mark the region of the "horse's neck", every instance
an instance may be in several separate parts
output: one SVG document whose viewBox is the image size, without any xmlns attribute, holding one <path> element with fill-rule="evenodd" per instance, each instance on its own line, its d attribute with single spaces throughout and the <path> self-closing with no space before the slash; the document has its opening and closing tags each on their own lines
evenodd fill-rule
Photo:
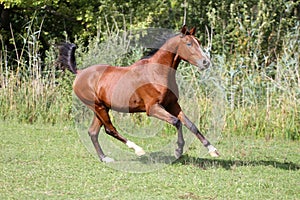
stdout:
<svg viewBox="0 0 300 200">
<path fill-rule="evenodd" d="M 170 68 L 174 70 L 177 70 L 177 68 L 181 60 L 177 53 L 178 45 L 179 45 L 178 41 L 179 41 L 177 37 L 173 37 L 166 41 L 166 43 L 153 55 L 152 59 L 153 63 L 158 63 L 162 65 Z"/>
<path fill-rule="evenodd" d="M 150 63 L 153 63 L 155 67 L 156 64 L 158 68 L 159 67 L 166 67 L 171 69 L 169 70 L 177 70 L 178 65 L 179 65 L 180 60 L 179 56 L 176 53 L 168 51 L 168 50 L 161 49 L 155 53 L 150 59 Z"/>
<path fill-rule="evenodd" d="M 172 68 L 176 70 L 177 70 L 177 68 L 181 60 L 181 59 L 178 54 L 176 54 L 173 60 Z"/>
<path fill-rule="evenodd" d="M 162 50 L 161 49 L 149 59 L 148 63 L 149 65 L 148 70 L 152 72 L 147 75 L 148 80 L 151 80 L 156 83 L 161 85 L 165 85 L 165 86 L 173 91 L 177 91 L 176 76 L 176 70 L 178 65 L 180 61 L 180 58 L 175 54 L 171 52 Z"/>
</svg>

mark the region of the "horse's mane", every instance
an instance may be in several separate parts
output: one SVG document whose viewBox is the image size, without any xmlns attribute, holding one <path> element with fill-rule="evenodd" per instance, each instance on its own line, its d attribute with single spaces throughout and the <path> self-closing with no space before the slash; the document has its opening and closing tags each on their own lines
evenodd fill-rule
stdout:
<svg viewBox="0 0 300 200">
<path fill-rule="evenodd" d="M 143 56 L 142 56 L 141 60 L 144 59 L 148 59 L 152 57 L 160 48 L 157 48 L 153 49 L 149 49 L 145 51 Z"/>
<path fill-rule="evenodd" d="M 147 48 L 147 49 L 144 53 L 143 57 L 140 59 L 147 59 L 152 57 L 166 42 L 168 40 L 173 37 L 177 36 L 179 34 L 171 34 L 167 35 L 163 35 L 160 37 L 156 38 L 156 40 L 154 44 L 155 44 L 154 47 Z"/>
<path fill-rule="evenodd" d="M 141 59 L 146 59 L 150 58 L 164 45 L 167 40 L 173 37 L 178 35 L 178 33 L 174 33 L 174 31 L 167 29 L 148 29 L 144 31 L 146 31 L 146 34 L 142 34 L 139 39 L 138 38 L 137 44 L 145 48 L 147 50 L 145 50 Z"/>
</svg>

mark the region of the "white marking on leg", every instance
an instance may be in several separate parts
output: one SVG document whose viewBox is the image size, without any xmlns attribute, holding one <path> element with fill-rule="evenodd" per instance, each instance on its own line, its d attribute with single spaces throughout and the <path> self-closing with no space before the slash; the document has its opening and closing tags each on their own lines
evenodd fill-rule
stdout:
<svg viewBox="0 0 300 200">
<path fill-rule="evenodd" d="M 207 146 L 209 153 L 213 152 L 217 150 L 213 145 L 209 145 Z"/>
<path fill-rule="evenodd" d="M 214 146 L 210 144 L 210 145 L 207 146 L 209 154 L 213 157 L 218 157 L 219 155 L 219 154 L 217 150 Z"/>
<path fill-rule="evenodd" d="M 107 157 L 105 157 L 101 159 L 102 161 L 103 162 L 107 163 L 114 162 L 114 159 L 111 158 L 106 156 Z"/>
<path fill-rule="evenodd" d="M 145 151 L 139 146 L 135 144 L 135 143 L 128 140 L 126 143 L 126 144 L 129 148 L 133 148 L 135 150 L 135 154 L 139 156 L 141 156 L 145 154 Z"/>
</svg>

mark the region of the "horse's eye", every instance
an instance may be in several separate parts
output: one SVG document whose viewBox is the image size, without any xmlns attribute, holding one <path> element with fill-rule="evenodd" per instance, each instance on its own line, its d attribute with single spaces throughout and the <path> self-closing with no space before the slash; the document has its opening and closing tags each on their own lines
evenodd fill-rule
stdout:
<svg viewBox="0 0 300 200">
<path fill-rule="evenodd" d="M 192 46 L 192 43 L 188 42 L 187 45 L 187 46 L 191 47 L 189 46 Z"/>
</svg>

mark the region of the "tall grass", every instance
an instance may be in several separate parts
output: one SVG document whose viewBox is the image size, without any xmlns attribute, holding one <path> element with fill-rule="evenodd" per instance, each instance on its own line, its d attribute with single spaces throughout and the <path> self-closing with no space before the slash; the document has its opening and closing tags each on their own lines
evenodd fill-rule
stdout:
<svg viewBox="0 0 300 200">
<path fill-rule="evenodd" d="M 283 51 L 281 55 L 277 55 L 277 59 L 270 64 L 264 63 L 256 59 L 260 56 L 254 52 L 250 58 L 241 56 L 237 57 L 233 60 L 225 60 L 224 57 L 216 57 L 215 64 L 226 69 L 223 73 L 224 86 L 227 90 L 228 103 L 225 132 L 245 135 L 250 133 L 268 138 L 278 136 L 283 138 L 300 139 L 300 89 L 299 64 L 300 58 L 299 51 L 300 39 L 299 41 L 300 28 L 298 23 L 285 37 L 283 41 Z M 253 66 L 249 66 L 247 59 L 251 61 Z"/>
<path fill-rule="evenodd" d="M 234 55 L 232 59 L 221 55 L 212 55 L 214 65 L 207 74 L 213 73 L 219 88 L 223 88 L 225 99 L 222 106 L 226 114 L 223 118 L 225 123 L 221 130 L 224 135 L 254 135 L 268 139 L 273 137 L 300 140 L 300 103 L 299 40 L 300 28 L 297 24 L 284 38 L 282 54 L 277 55 L 277 60 L 272 63 L 264 63 L 259 60 L 259 52 L 255 52 L 245 55 Z M 69 123 L 73 121 L 72 108 L 72 82 L 74 78 L 70 73 L 61 71 L 56 68 L 56 53 L 55 46 L 51 47 L 47 53 L 45 61 L 41 61 L 39 53 L 40 44 L 39 37 L 42 27 L 38 30 L 32 29 L 29 23 L 22 45 L 14 43 L 17 60 L 14 65 L 9 65 L 7 51 L 1 39 L 0 66 L 0 114 L 2 119 L 8 121 L 13 120 L 28 123 Z M 88 47 L 84 47 L 83 43 L 78 41 L 77 61 L 80 69 L 98 63 L 107 63 L 117 65 L 128 65 L 139 59 L 144 49 L 137 47 L 131 47 L 130 54 L 126 54 L 128 50 L 128 38 L 121 30 L 111 28 L 109 33 L 104 33 L 110 42 L 101 43 L 99 37 L 90 40 Z M 182 63 L 180 69 L 194 82 L 203 78 L 192 66 Z M 207 109 L 213 110 L 212 106 L 204 106 L 209 104 L 208 94 L 199 94 L 199 98 L 194 101 L 205 107 L 199 112 L 207 113 Z M 205 86 L 205 82 L 200 82 L 199 91 L 205 91 L 200 88 Z M 207 122 L 211 116 L 200 115 L 208 118 L 201 122 Z M 203 124 L 202 129 L 208 128 Z"/>
<path fill-rule="evenodd" d="M 48 51 L 44 62 L 42 62 L 39 54 L 40 42 L 39 40 L 41 29 L 37 30 L 31 29 L 31 25 L 35 21 L 31 21 L 26 28 L 27 31 L 23 37 L 24 44 L 16 44 L 14 39 L 13 30 L 12 33 L 13 39 L 12 41 L 15 48 L 16 59 L 10 66 L 8 60 L 9 60 L 6 48 L 1 39 L 2 49 L 0 56 L 0 106 L 1 118 L 4 120 L 15 120 L 19 122 L 34 123 L 34 122 L 53 123 L 63 122 L 69 120 L 71 116 L 72 101 L 71 94 L 71 84 L 69 79 L 63 77 L 60 71 L 57 71 L 55 63 L 56 55 L 53 47 Z"/>
</svg>

